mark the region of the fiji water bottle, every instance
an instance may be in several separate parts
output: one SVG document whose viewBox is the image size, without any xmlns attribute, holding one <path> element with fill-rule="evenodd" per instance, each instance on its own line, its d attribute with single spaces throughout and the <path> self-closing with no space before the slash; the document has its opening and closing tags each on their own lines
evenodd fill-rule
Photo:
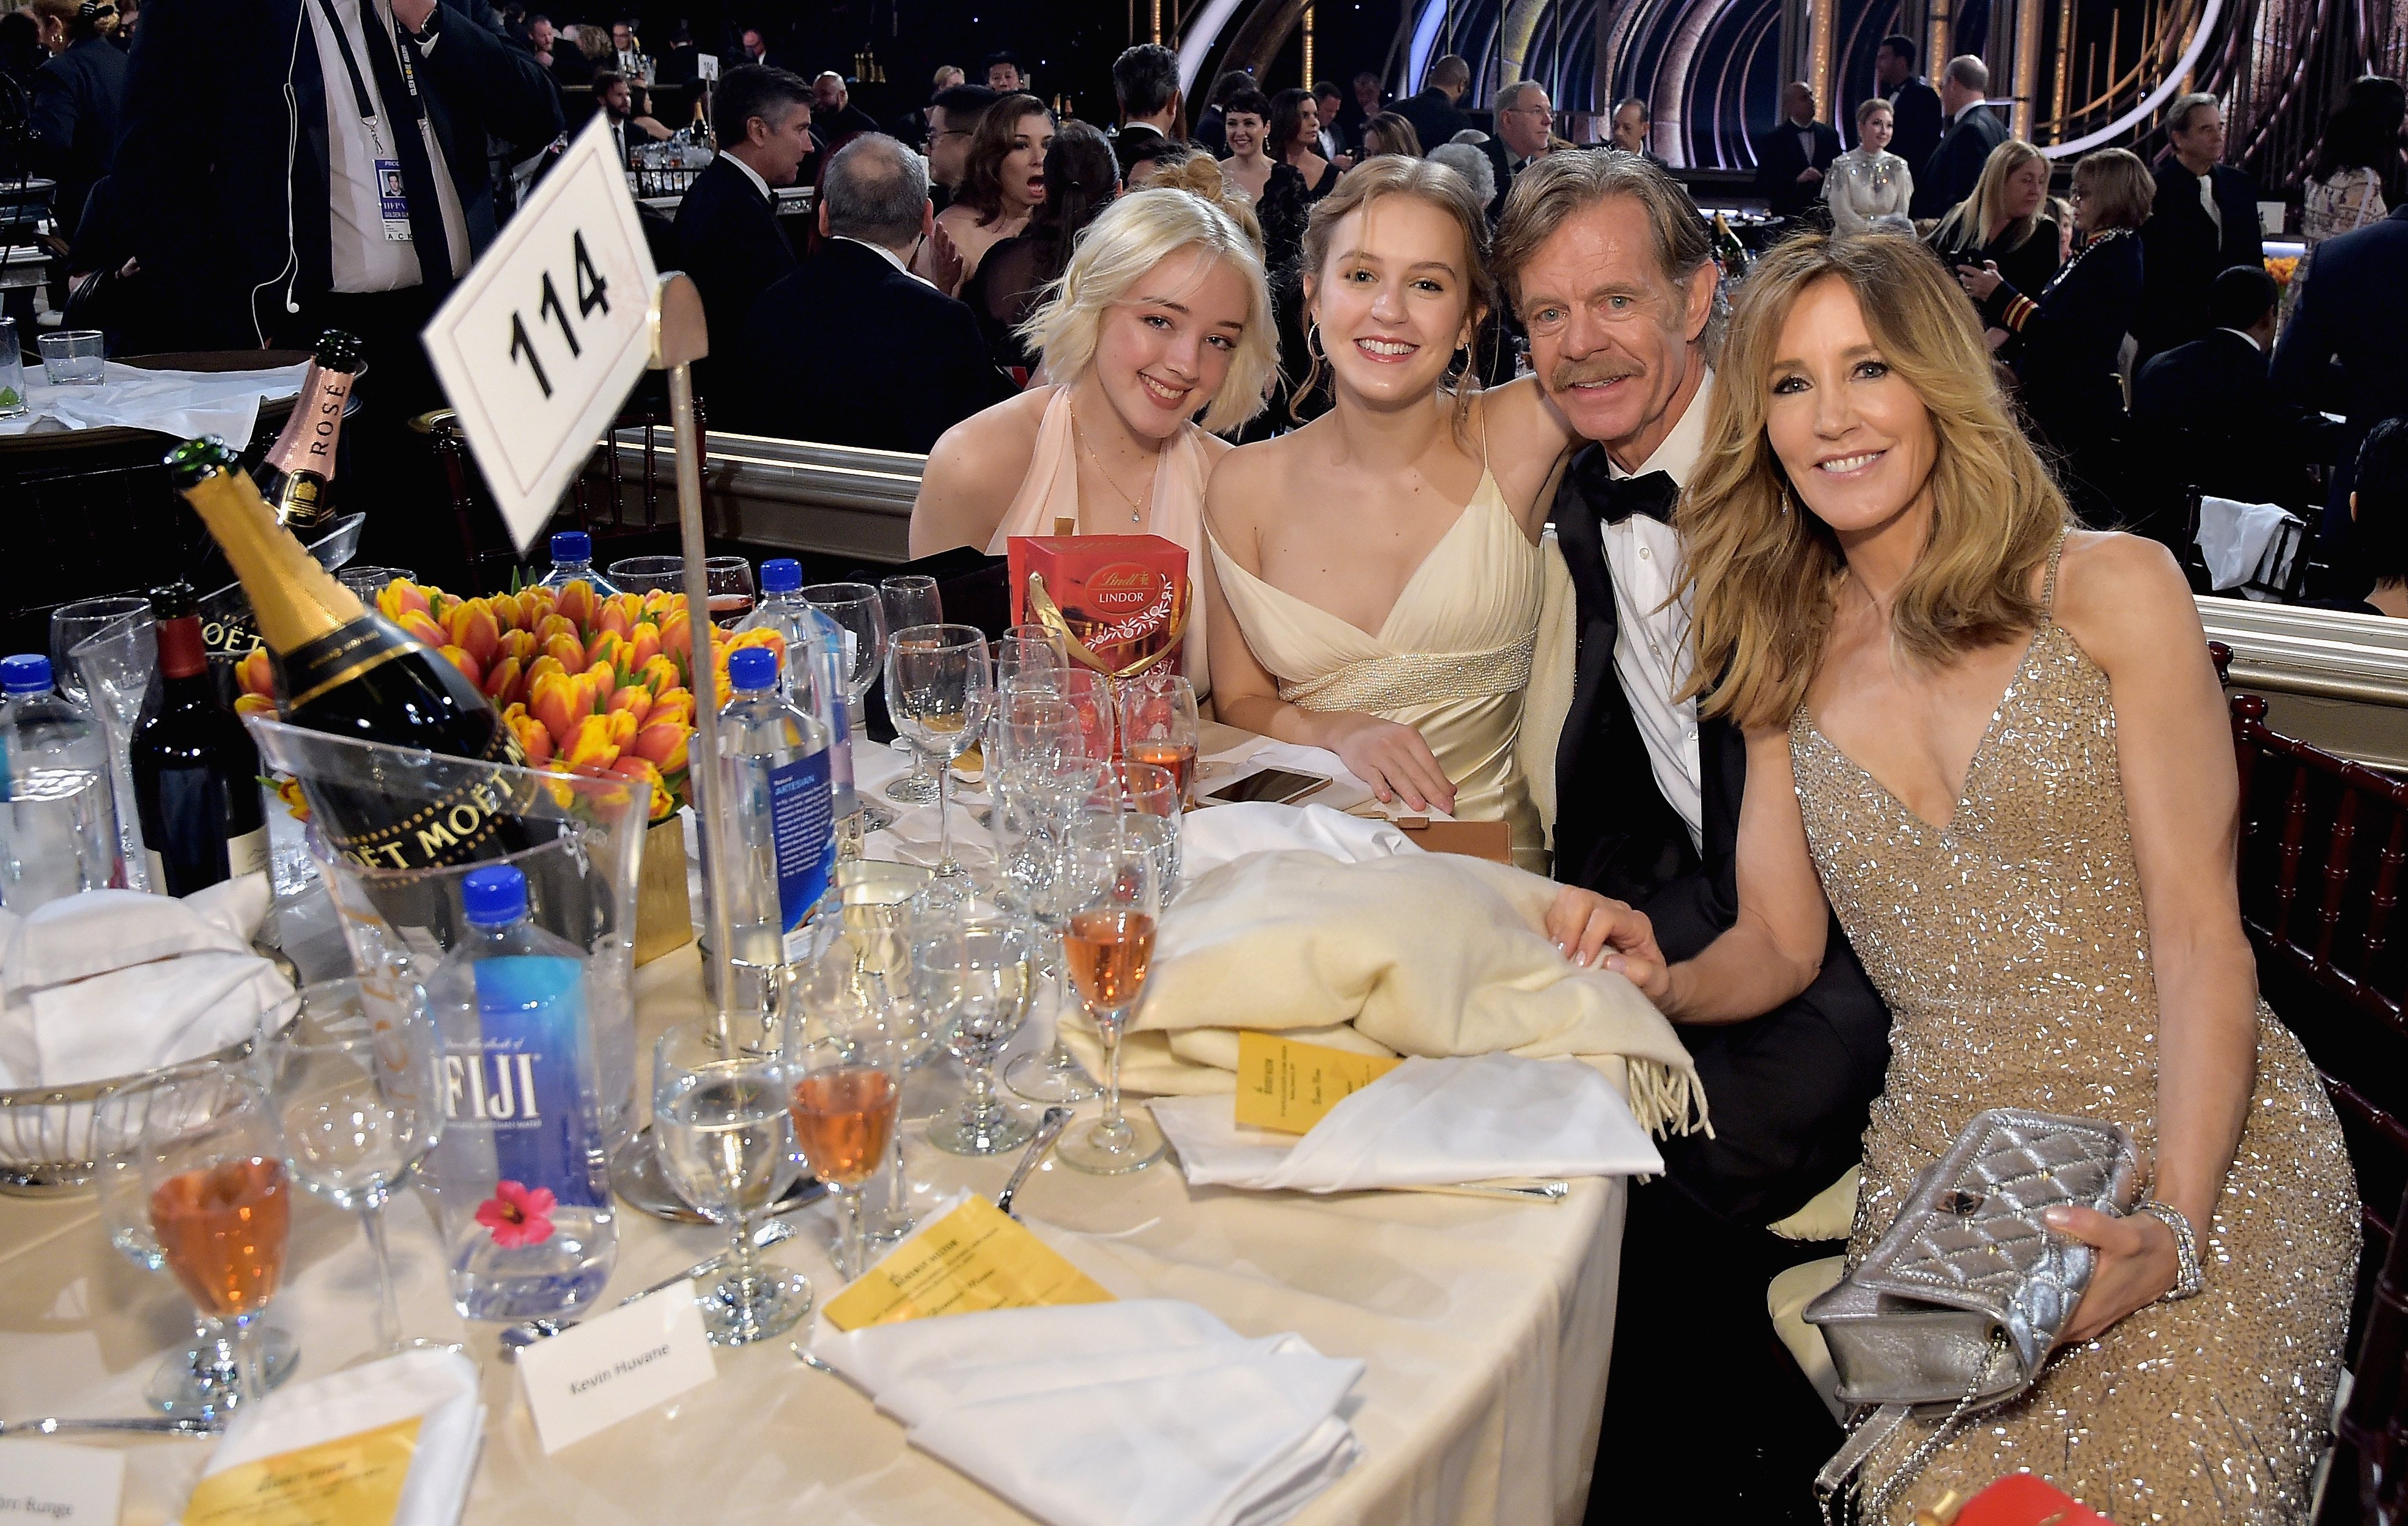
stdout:
<svg viewBox="0 0 2408 1526">
<path fill-rule="evenodd" d="M 735 861 L 728 876 L 731 953 L 748 964 L 767 966 L 803 960 L 810 953 L 805 923 L 829 888 L 836 859 L 828 733 L 824 723 L 780 695 L 777 660 L 769 650 L 758 647 L 735 649 L 728 663 L 733 697 L 720 712 L 721 771 Z"/>
<path fill-rule="evenodd" d="M 552 567 L 534 586 L 560 588 L 575 580 L 582 580 L 593 588 L 597 598 L 619 592 L 618 587 L 593 570 L 591 536 L 583 531 L 565 531 L 552 534 L 549 544 Z"/>
<path fill-rule="evenodd" d="M 787 702 L 810 714 L 826 731 L 830 740 L 830 777 L 834 818 L 840 822 L 860 809 L 855 791 L 848 699 L 855 637 L 802 596 L 800 562 L 788 557 L 762 562 L 758 570 L 761 603 L 738 626 L 739 632 L 765 627 L 778 630 L 788 654 L 781 675 L 781 690 Z"/>
<path fill-rule="evenodd" d="M 28 653 L 0 660 L 0 904 L 22 915 L 46 903 L 86 891 L 125 884 L 105 742 L 90 712 L 54 692 L 49 658 Z"/>
<path fill-rule="evenodd" d="M 616 1238 L 607 1165 L 608 1138 L 587 1005 L 586 955 L 580 948 L 529 922 L 525 877 L 517 867 L 503 863 L 472 870 L 460 880 L 466 921 L 458 942 L 426 984 L 443 1037 L 440 1081 L 446 1118 L 433 1162 L 455 1307 L 466 1318 L 503 1321 L 558 1314 L 588 1303 L 603 1290 L 615 1262 Z"/>
</svg>

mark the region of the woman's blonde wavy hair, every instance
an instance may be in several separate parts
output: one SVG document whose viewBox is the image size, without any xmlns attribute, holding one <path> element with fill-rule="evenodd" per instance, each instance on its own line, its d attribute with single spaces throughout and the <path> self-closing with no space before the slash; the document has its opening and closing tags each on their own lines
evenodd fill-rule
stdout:
<svg viewBox="0 0 2408 1526">
<path fill-rule="evenodd" d="M 1942 248 L 1952 247 L 1946 238 L 1953 228 L 1955 245 L 1980 249 L 1990 242 L 1986 233 L 1994 219 L 2001 218 L 2009 178 L 2028 164 L 2043 158 L 2039 150 L 2027 141 L 2010 138 L 1999 144 L 1988 156 L 1973 191 L 1956 207 L 1944 215 L 1941 233 Z M 2040 221 L 2049 211 L 2045 196 L 2041 207 L 2001 228 L 2000 246 L 2008 250 L 2019 249 L 2037 230 Z"/>
<path fill-rule="evenodd" d="M 2066 499 L 2014 421 L 1970 304 L 1928 250 L 1905 235 L 1879 234 L 1839 239 L 1812 235 L 1782 243 L 1761 259 L 1742 285 L 1716 375 L 1698 469 L 1686 485 L 1674 519 L 1688 547 L 1680 591 L 1692 595 L 1697 662 L 1686 693 L 1704 696 L 1703 709 L 1751 729 L 1786 724 L 1801 705 L 1821 659 L 1845 563 L 1836 535 L 1798 500 L 1767 435 L 1767 406 L 1783 328 L 1800 294 L 1818 282 L 1836 278 L 1854 292 L 1880 357 L 1923 401 L 1938 439 L 1929 480 L 1934 503 L 1929 543 L 1897 592 L 1892 613 L 1893 640 L 1914 659 L 1933 665 L 2035 628 L 2042 612 L 2032 581 L 2069 521 Z"/>
<path fill-rule="evenodd" d="M 1264 406 L 1279 363 L 1273 312 L 1259 246 L 1215 201 L 1156 180 L 1117 198 L 1079 235 L 1064 274 L 1048 286 L 1040 305 L 1017 332 L 1042 355 L 1046 377 L 1064 386 L 1074 384 L 1093 362 L 1106 312 L 1136 295 L 1138 283 L 1163 259 L 1197 248 L 1237 269 L 1247 290 L 1247 312 L 1226 375 L 1203 412 L 1201 427 L 1219 434 L 1249 421 Z"/>
</svg>

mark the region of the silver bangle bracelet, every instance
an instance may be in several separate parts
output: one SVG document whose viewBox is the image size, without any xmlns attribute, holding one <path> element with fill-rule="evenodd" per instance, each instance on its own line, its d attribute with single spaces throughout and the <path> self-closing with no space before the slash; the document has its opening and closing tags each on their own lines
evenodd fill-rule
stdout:
<svg viewBox="0 0 2408 1526">
<path fill-rule="evenodd" d="M 2139 1203 L 2133 1212 L 2153 1216 L 2168 1226 L 2176 1240 L 2179 1271 L 2176 1285 L 2160 1298 L 2160 1302 L 2174 1302 L 2196 1296 L 2204 1290 L 2203 1271 L 2199 1257 L 2194 1231 L 2186 1216 L 2168 1204 L 2152 1199 Z"/>
</svg>

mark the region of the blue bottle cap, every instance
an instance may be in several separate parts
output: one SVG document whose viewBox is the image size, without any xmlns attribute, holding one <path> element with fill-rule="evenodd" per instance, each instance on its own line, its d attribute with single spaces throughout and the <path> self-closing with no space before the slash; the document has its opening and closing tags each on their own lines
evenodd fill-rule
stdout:
<svg viewBox="0 0 2408 1526">
<path fill-rule="evenodd" d="M 471 924 L 481 927 L 508 926 L 526 916 L 527 901 L 524 877 L 517 867 L 508 864 L 497 864 L 470 871 L 462 880 L 463 897 L 466 916 Z"/>
<path fill-rule="evenodd" d="M 52 670 L 48 657 L 40 654 L 21 654 L 0 659 L 0 692 L 9 695 L 50 692 L 53 686 Z"/>
<path fill-rule="evenodd" d="M 765 647 L 751 647 L 735 649 L 729 657 L 729 675 L 732 687 L 738 691 L 757 691 L 772 688 L 777 681 L 778 663 L 776 656 Z"/>
<path fill-rule="evenodd" d="M 801 586 L 801 569 L 798 560 L 791 558 L 778 558 L 760 563 L 758 570 L 759 585 L 764 593 L 780 593 L 797 592 Z"/>
<path fill-rule="evenodd" d="M 550 550 L 552 561 L 556 563 L 590 562 L 592 554 L 590 535 L 581 531 L 567 531 L 553 534 L 550 539 Z"/>
</svg>

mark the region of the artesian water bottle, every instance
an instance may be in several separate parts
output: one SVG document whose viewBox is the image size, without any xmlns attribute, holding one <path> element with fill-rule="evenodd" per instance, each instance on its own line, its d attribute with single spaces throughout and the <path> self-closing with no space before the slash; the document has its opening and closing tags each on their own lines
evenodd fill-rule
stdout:
<svg viewBox="0 0 2408 1526">
<path fill-rule="evenodd" d="M 460 880 L 466 928 L 425 988 L 441 1030 L 445 1121 L 433 1161 L 455 1307 L 466 1318 L 502 1320 L 558 1314 L 588 1303 L 603 1290 L 615 1262 L 616 1235 L 608 1175 L 608 1134 L 587 1002 L 586 954 L 528 921 L 525 877 L 507 863 L 470 870 Z"/>
<path fill-rule="evenodd" d="M 536 586 L 558 588 L 580 579 L 592 587 L 597 596 L 607 596 L 621 592 L 615 585 L 593 570 L 590 535 L 581 531 L 565 531 L 552 534 L 549 542 L 551 568 Z"/>
<path fill-rule="evenodd" d="M 764 966 L 803 960 L 809 952 L 805 923 L 829 887 L 835 862 L 828 732 L 822 722 L 780 696 L 777 659 L 767 649 L 755 647 L 732 651 L 728 667 L 733 696 L 719 716 L 724 796 L 735 859 L 728 880 L 731 954 L 745 963 Z"/>
<path fill-rule="evenodd" d="M 125 884 L 105 740 L 88 711 L 54 692 L 50 660 L 39 654 L 24 654 L 0 659 L 0 770 L 5 770 L 6 808 L 0 810 L 0 904 L 21 915 L 54 899 Z"/>
<path fill-rule="evenodd" d="M 781 691 L 789 703 L 813 716 L 831 737 L 830 777 L 834 817 L 841 822 L 861 808 L 855 792 L 848 697 L 856 638 L 802 595 L 801 567 L 795 558 L 763 561 L 759 567 L 760 605 L 738 625 L 738 632 L 767 627 L 776 630 L 786 644 L 787 656 L 781 673 Z"/>
</svg>

